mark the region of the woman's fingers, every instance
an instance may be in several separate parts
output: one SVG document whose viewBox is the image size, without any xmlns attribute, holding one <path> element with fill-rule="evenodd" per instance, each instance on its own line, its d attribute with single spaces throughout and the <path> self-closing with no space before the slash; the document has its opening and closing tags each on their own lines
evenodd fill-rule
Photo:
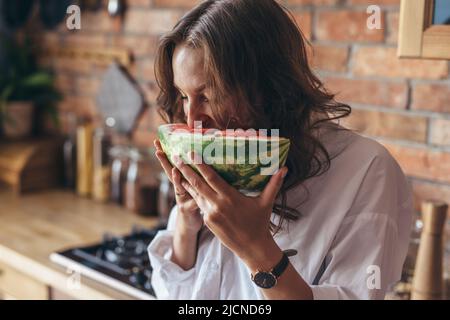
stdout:
<svg viewBox="0 0 450 320">
<path fill-rule="evenodd" d="M 212 167 L 204 163 L 201 157 L 194 153 L 191 153 L 190 156 L 192 162 L 199 172 L 203 178 L 214 191 L 219 194 L 226 194 L 230 195 L 232 193 L 237 191 L 232 187 L 216 173 Z"/>
<path fill-rule="evenodd" d="M 284 179 L 288 171 L 287 167 L 283 167 L 274 175 L 273 175 L 263 191 L 260 196 L 263 206 L 272 206 L 275 201 L 278 194 L 283 184 Z"/>
<path fill-rule="evenodd" d="M 182 176 L 178 169 L 176 168 L 172 168 L 172 177 L 175 193 L 177 200 L 178 203 L 178 200 L 186 201 L 186 198 L 190 198 L 189 194 L 183 186 L 182 183 Z"/>
<path fill-rule="evenodd" d="M 217 194 L 205 181 L 202 177 L 195 172 L 191 167 L 184 163 L 182 159 L 178 156 L 174 156 L 173 163 L 174 161 L 175 165 L 182 174 L 184 178 L 191 186 L 197 193 L 201 195 L 207 199 L 215 199 Z"/>
<path fill-rule="evenodd" d="M 155 146 L 157 150 L 162 151 L 163 151 L 162 148 L 162 147 L 159 140 L 157 139 L 155 139 L 154 142 L 154 146 Z"/>
<path fill-rule="evenodd" d="M 186 190 L 186 191 L 190 197 L 192 197 L 199 206 L 202 204 L 200 195 L 199 194 L 186 180 L 183 180 L 181 183 L 184 190 Z"/>
<path fill-rule="evenodd" d="M 157 150 L 155 154 L 159 161 L 163 169 L 171 182 L 173 183 L 172 175 L 172 171 L 173 167 L 167 158 L 164 152 L 160 150 Z"/>
</svg>

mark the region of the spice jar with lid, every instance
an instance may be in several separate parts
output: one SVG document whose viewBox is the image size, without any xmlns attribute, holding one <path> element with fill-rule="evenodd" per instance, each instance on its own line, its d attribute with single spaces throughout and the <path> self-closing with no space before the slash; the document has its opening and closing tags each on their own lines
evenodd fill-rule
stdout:
<svg viewBox="0 0 450 320">
<path fill-rule="evenodd" d="M 149 152 L 134 148 L 129 151 L 129 166 L 128 166 L 124 197 L 124 203 L 125 207 L 141 215 L 148 216 L 157 216 L 157 199 L 159 187 L 157 177 L 159 172 L 156 168 L 154 160 Z"/>
</svg>

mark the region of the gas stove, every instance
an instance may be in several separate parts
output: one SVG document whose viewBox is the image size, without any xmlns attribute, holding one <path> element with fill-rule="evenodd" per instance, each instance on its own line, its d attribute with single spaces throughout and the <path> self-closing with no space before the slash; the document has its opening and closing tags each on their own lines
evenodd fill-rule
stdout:
<svg viewBox="0 0 450 320">
<path fill-rule="evenodd" d="M 105 234 L 101 242 L 89 246 L 70 249 L 50 254 L 50 259 L 54 262 L 68 269 L 105 284 L 138 299 L 154 299 L 155 297 L 151 284 L 151 278 L 152 270 L 147 252 L 147 248 L 149 244 L 153 239 L 158 231 L 165 228 L 165 226 L 159 226 L 153 229 L 146 229 L 134 227 L 130 234 L 123 236 L 116 236 L 109 234 Z"/>
</svg>

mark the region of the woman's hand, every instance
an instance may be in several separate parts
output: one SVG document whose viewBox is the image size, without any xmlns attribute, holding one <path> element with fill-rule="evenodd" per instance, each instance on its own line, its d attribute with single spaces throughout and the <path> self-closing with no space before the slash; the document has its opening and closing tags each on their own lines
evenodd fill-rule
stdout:
<svg viewBox="0 0 450 320">
<path fill-rule="evenodd" d="M 193 169 L 182 161 L 180 157 L 175 157 L 174 161 L 176 166 L 185 178 L 181 180 L 181 185 L 189 194 L 204 214 L 204 220 L 209 229 L 220 239 L 223 244 L 245 261 L 258 261 L 256 255 L 261 254 L 260 261 L 264 260 L 263 253 L 270 248 L 274 248 L 274 241 L 270 231 L 270 219 L 274 203 L 287 171 L 286 167 L 280 169 L 278 173 L 272 176 L 268 184 L 259 197 L 247 197 L 228 184 L 209 166 L 202 163 L 201 159 L 196 155 L 191 154 L 191 159 L 200 174 L 196 173 Z"/>
<path fill-rule="evenodd" d="M 171 165 L 163 151 L 159 140 L 155 140 L 154 144 L 157 150 L 155 154 L 160 162 L 169 179 L 174 185 L 176 201 L 178 209 L 178 215 L 176 223 L 176 228 L 180 233 L 188 235 L 196 235 L 203 225 L 203 220 L 196 202 L 185 189 L 182 185 L 183 178 L 179 170 Z"/>
</svg>

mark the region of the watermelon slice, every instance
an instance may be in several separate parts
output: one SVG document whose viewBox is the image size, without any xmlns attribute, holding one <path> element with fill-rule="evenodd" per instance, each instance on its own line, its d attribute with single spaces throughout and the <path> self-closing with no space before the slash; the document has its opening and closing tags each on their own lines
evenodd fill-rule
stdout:
<svg viewBox="0 0 450 320">
<path fill-rule="evenodd" d="M 173 155 L 178 155 L 187 163 L 193 167 L 188 155 L 192 151 L 201 157 L 202 162 L 212 166 L 219 175 L 231 185 L 246 195 L 257 195 L 262 191 L 272 175 L 280 168 L 284 166 L 288 155 L 290 143 L 289 139 L 277 137 L 273 133 L 269 137 L 264 131 L 246 130 L 231 130 L 221 131 L 214 129 L 189 128 L 186 124 L 167 124 L 159 127 L 158 133 L 162 148 L 171 163 Z"/>
</svg>

